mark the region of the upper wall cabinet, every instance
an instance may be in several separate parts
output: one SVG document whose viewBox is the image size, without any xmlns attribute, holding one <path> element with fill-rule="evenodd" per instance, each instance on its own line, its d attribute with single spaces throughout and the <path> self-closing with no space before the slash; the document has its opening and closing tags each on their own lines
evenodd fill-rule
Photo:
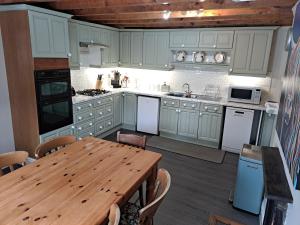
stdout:
<svg viewBox="0 0 300 225">
<path fill-rule="evenodd" d="M 233 74 L 244 75 L 242 74 L 248 75 L 263 76 L 267 74 L 268 70 L 268 66 L 271 47 L 273 34 L 273 30 L 241 30 L 235 32 L 235 36 L 233 52 L 230 69 L 230 73 Z"/>
<path fill-rule="evenodd" d="M 234 31 L 200 31 L 200 34 L 199 47 L 208 48 L 214 48 L 231 49 L 233 45 L 233 43 Z"/>
<path fill-rule="evenodd" d="M 136 66 L 142 66 L 143 58 L 143 32 L 131 32 L 130 52 L 130 59 L 131 65 Z"/>
<path fill-rule="evenodd" d="M 171 31 L 170 34 L 170 47 L 179 48 L 177 47 L 183 48 L 187 48 L 198 47 L 199 41 L 199 32 L 197 31 L 190 31 L 182 30 L 180 31 Z"/>
<path fill-rule="evenodd" d="M 69 34 L 70 52 L 70 56 L 69 60 L 70 68 L 74 69 L 78 69 L 80 67 L 79 52 L 78 30 L 78 26 L 76 23 L 70 22 L 69 23 Z"/>
<path fill-rule="evenodd" d="M 113 65 L 117 66 L 119 62 L 119 42 L 120 36 L 119 31 L 111 31 L 111 35 L 110 52 L 110 61 L 111 65 Z"/>
<path fill-rule="evenodd" d="M 31 11 L 28 12 L 29 15 L 30 29 L 33 57 L 50 58 L 69 58 L 69 41 L 68 22 L 67 18 Z"/>
<path fill-rule="evenodd" d="M 122 66 L 126 65 L 130 65 L 130 54 L 131 36 L 131 32 L 121 32 L 120 35 L 120 65 Z"/>
<path fill-rule="evenodd" d="M 163 31 L 154 32 L 150 31 L 152 32 L 144 32 L 143 47 L 143 65 L 144 67 L 169 69 L 169 32 L 161 32 Z"/>
</svg>

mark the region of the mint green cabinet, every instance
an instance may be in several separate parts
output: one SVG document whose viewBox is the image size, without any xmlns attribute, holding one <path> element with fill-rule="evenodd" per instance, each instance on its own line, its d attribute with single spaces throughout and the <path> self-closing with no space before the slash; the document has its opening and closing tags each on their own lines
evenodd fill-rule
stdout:
<svg viewBox="0 0 300 225">
<path fill-rule="evenodd" d="M 271 139 L 275 125 L 276 117 L 276 115 L 266 113 L 264 111 L 262 121 L 261 128 L 260 132 L 259 145 L 264 146 L 270 146 Z"/>
<path fill-rule="evenodd" d="M 111 65 L 116 66 L 119 64 L 119 32 L 117 31 L 111 31 L 111 36 L 110 53 L 110 61 Z"/>
<path fill-rule="evenodd" d="M 206 141 L 219 143 L 221 130 L 222 122 L 222 115 L 217 113 L 204 112 L 200 112 L 199 116 L 198 135 L 198 139 Z"/>
<path fill-rule="evenodd" d="M 91 42 L 92 40 L 91 35 L 92 37 L 91 32 L 91 27 L 89 26 L 80 24 L 79 26 L 78 24 L 78 34 L 79 42 Z"/>
<path fill-rule="evenodd" d="M 198 47 L 199 41 L 199 31 L 192 31 L 182 30 L 180 31 L 174 31 L 170 32 L 170 47 L 179 48 L 177 47 L 183 48 Z"/>
<path fill-rule="evenodd" d="M 121 66 L 126 65 L 130 65 L 130 54 L 131 46 L 130 48 L 131 40 L 131 33 L 129 32 L 121 32 L 120 35 L 120 64 Z"/>
<path fill-rule="evenodd" d="M 231 49 L 233 45 L 233 43 L 234 31 L 200 31 L 200 36 L 199 47 L 208 48 L 226 48 Z"/>
<path fill-rule="evenodd" d="M 179 115 L 178 124 L 178 135 L 184 136 L 186 137 L 197 138 L 198 127 L 198 123 L 197 123 L 199 116 L 199 111 L 191 110 L 182 109 L 178 110 Z"/>
<path fill-rule="evenodd" d="M 133 66 L 142 66 L 143 58 L 143 32 L 131 32 L 130 50 L 130 64 Z"/>
<path fill-rule="evenodd" d="M 271 47 L 273 34 L 273 30 L 243 30 L 235 32 L 235 38 L 233 51 L 230 68 L 230 74 L 238 74 L 266 75 L 268 71 L 268 66 Z"/>
<path fill-rule="evenodd" d="M 100 43 L 109 47 L 102 50 L 102 65 L 105 66 L 109 66 L 111 63 L 110 53 L 111 47 L 111 32 L 110 30 L 102 29 L 100 31 Z"/>
<path fill-rule="evenodd" d="M 114 94 L 113 99 L 113 111 L 114 109 L 113 118 L 114 123 L 113 121 L 114 126 L 118 126 L 122 124 L 123 114 L 123 97 L 121 93 L 119 94 Z"/>
<path fill-rule="evenodd" d="M 143 66 L 145 67 L 158 68 L 163 68 L 167 69 L 169 66 L 169 56 L 170 52 L 169 49 L 169 32 L 163 32 L 160 31 L 156 32 L 144 32 L 143 47 Z"/>
<path fill-rule="evenodd" d="M 47 14 L 30 11 L 27 13 L 29 14 L 30 32 L 33 57 L 48 58 L 68 58 L 69 50 L 69 41 L 68 22 L 67 18 L 64 18 Z"/>
<path fill-rule="evenodd" d="M 160 110 L 160 118 L 159 131 L 171 134 L 175 134 L 176 136 L 178 129 L 178 119 L 179 117 L 178 113 L 178 109 L 173 107 L 167 107 L 163 106 Z"/>
<path fill-rule="evenodd" d="M 125 128 L 131 129 L 135 129 L 136 125 L 136 120 L 137 102 L 137 97 L 135 94 L 125 93 L 123 95 L 123 123 Z"/>
<path fill-rule="evenodd" d="M 72 69 L 79 69 L 80 65 L 79 54 L 79 48 L 78 33 L 77 24 L 72 22 L 69 22 L 69 35 L 70 53 L 69 62 L 71 70 Z"/>
</svg>

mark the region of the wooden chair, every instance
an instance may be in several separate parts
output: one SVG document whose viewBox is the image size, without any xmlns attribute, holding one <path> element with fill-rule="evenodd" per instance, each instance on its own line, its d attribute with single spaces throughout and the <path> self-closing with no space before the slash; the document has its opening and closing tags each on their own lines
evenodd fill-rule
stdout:
<svg viewBox="0 0 300 225">
<path fill-rule="evenodd" d="M 109 218 L 109 222 L 108 225 L 118 225 L 120 220 L 120 210 L 117 204 L 112 204 L 110 208 Z"/>
<path fill-rule="evenodd" d="M 7 167 L 11 168 L 10 169 L 10 171 L 14 171 L 14 167 L 12 167 L 16 164 L 21 164 L 23 167 L 25 164 L 25 162 L 28 157 L 28 152 L 24 151 L 14 151 L 16 152 L 12 152 L 0 154 L 0 176 L 4 175 L 2 169 L 2 168 Z"/>
<path fill-rule="evenodd" d="M 155 195 L 155 199 L 143 208 L 139 209 L 137 205 L 133 204 L 126 205 L 125 208 L 128 207 L 127 212 L 125 212 L 121 216 L 121 225 L 133 224 L 136 225 L 152 225 L 153 223 L 153 218 L 160 205 L 161 204 L 170 188 L 171 183 L 171 179 L 170 175 L 167 170 L 161 168 L 158 172 L 158 176 L 156 182 Z M 134 218 L 134 220 L 131 219 Z"/>
<path fill-rule="evenodd" d="M 140 136 L 132 134 L 121 134 L 119 130 L 117 133 L 117 142 L 130 145 L 144 149 L 145 149 L 146 145 L 146 135 L 142 136 Z"/>
<path fill-rule="evenodd" d="M 69 135 L 71 136 L 64 136 L 53 139 L 39 145 L 35 150 L 35 157 L 38 159 L 43 157 L 48 154 L 50 154 L 55 151 L 60 149 L 61 148 L 65 147 L 65 146 L 73 143 L 76 142 L 76 138 L 77 137 Z"/>
<path fill-rule="evenodd" d="M 119 130 L 117 133 L 117 142 L 133 146 L 144 149 L 145 151 L 146 143 L 146 135 L 142 136 L 140 136 L 132 134 L 121 134 Z M 144 196 L 143 185 L 141 185 L 139 189 L 139 198 L 141 207 L 145 206 L 144 205 Z"/>
</svg>

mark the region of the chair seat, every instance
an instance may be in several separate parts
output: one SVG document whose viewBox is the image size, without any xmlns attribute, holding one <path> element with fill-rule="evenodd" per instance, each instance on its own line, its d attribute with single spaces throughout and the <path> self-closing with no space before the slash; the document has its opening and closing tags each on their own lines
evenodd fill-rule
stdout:
<svg viewBox="0 0 300 225">
<path fill-rule="evenodd" d="M 138 225 L 139 223 L 139 210 L 142 208 L 136 203 L 131 203 L 129 202 L 122 208 L 121 213 L 120 225 Z"/>
</svg>

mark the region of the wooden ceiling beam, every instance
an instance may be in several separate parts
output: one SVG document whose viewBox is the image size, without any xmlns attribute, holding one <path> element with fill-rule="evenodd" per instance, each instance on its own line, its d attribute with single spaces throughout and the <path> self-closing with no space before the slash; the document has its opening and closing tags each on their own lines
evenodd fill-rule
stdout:
<svg viewBox="0 0 300 225">
<path fill-rule="evenodd" d="M 178 18 L 199 18 L 216 17 L 220 18 L 228 16 L 240 16 L 238 17 L 250 16 L 257 15 L 255 16 L 273 14 L 284 15 L 288 15 L 292 14 L 291 9 L 280 10 L 272 8 L 250 9 L 246 8 L 244 9 L 235 9 L 213 10 L 208 10 L 200 11 L 196 10 L 188 11 L 173 11 L 170 15 L 169 19 Z M 78 17 L 80 18 L 97 21 L 106 20 L 142 20 L 159 19 L 163 19 L 163 12 L 146 12 L 142 13 L 126 13 L 118 14 L 104 15 L 100 15 L 84 17 Z"/>
<path fill-rule="evenodd" d="M 241 2 L 237 3 L 230 0 L 208 0 L 204 2 L 199 2 L 199 0 L 136 0 L 105 0 L 101 1 L 97 0 L 57 0 L 49 4 L 49 6 L 55 9 L 62 10 L 90 9 L 102 9 L 102 10 L 106 9 L 112 12 L 117 13 L 118 11 L 113 10 L 122 10 L 122 6 L 126 10 L 130 10 L 131 7 L 159 7 L 163 6 L 162 3 L 167 2 L 171 5 L 170 6 L 178 4 L 189 4 L 196 5 L 200 8 L 209 9 L 237 8 L 244 7 L 267 7 L 271 6 L 280 7 L 290 7 L 294 5 L 298 0 L 257 0 L 254 2 Z M 151 11 L 158 11 L 155 8 Z M 12 2 L 15 0 L 7 0 Z"/>
<path fill-rule="evenodd" d="M 253 8 L 264 8 L 271 7 L 284 8 L 288 7 L 291 8 L 294 4 L 295 0 L 288 0 L 286 1 L 265 1 L 249 2 L 249 4 L 239 3 L 234 3 L 231 1 L 227 4 L 223 4 L 221 5 L 216 3 L 212 4 L 203 3 L 197 2 L 184 2 L 174 3 L 166 5 L 159 4 L 143 5 L 139 5 L 113 6 L 109 6 L 102 8 L 85 9 L 81 9 L 73 10 L 72 13 L 79 16 L 90 16 L 104 14 L 126 13 L 135 12 L 148 12 L 169 10 L 172 11 L 184 11 L 188 10 L 209 9 L 223 9 L 246 8 L 246 7 Z"/>
</svg>

